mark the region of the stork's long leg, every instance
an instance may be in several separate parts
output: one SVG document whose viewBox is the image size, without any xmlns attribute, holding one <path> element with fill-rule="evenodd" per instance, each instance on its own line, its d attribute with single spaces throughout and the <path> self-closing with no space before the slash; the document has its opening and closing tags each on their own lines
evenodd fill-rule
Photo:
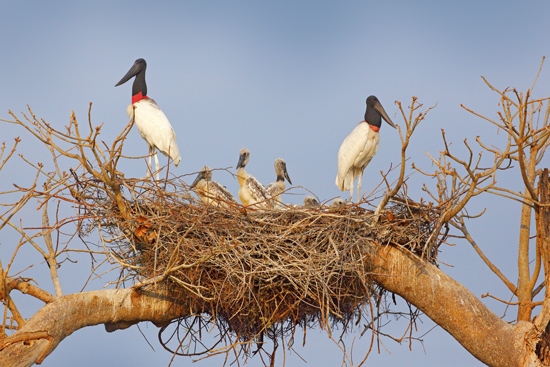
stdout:
<svg viewBox="0 0 550 367">
<path fill-rule="evenodd" d="M 157 180 L 159 179 L 159 175 L 160 165 L 158 158 L 157 152 L 156 149 L 153 148 L 155 160 L 156 167 L 155 171 L 157 172 L 156 175 Z"/>
<path fill-rule="evenodd" d="M 358 182 L 357 202 L 361 201 L 360 200 L 361 195 L 361 191 L 362 181 L 363 171 L 361 170 L 359 175 Z"/>
<path fill-rule="evenodd" d="M 146 178 L 150 177 L 151 176 L 152 168 L 152 159 L 151 161 L 152 149 L 154 149 L 150 146 L 149 145 L 149 150 L 148 165 L 146 174 Z"/>
</svg>

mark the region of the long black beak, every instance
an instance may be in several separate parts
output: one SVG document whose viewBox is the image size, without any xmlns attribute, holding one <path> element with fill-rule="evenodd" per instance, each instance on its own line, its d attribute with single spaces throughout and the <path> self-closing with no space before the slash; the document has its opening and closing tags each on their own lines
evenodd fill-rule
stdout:
<svg viewBox="0 0 550 367">
<path fill-rule="evenodd" d="M 115 87 L 123 84 L 135 76 L 142 70 L 137 60 L 127 73 L 115 86 Z"/>
<path fill-rule="evenodd" d="M 206 175 L 205 172 L 199 172 L 199 173 L 196 178 L 193 182 L 190 187 L 191 189 L 195 187 L 202 179 L 204 179 Z"/>
<path fill-rule="evenodd" d="M 245 160 L 245 155 L 243 154 L 241 155 L 240 155 L 238 163 L 236 167 L 236 169 L 238 169 L 242 167 Z"/>
<path fill-rule="evenodd" d="M 286 164 L 285 163 L 284 170 L 284 175 L 288 182 L 292 185 L 292 183 L 286 168 Z"/>
<path fill-rule="evenodd" d="M 381 104 L 377 101 L 373 106 L 375 109 L 389 125 L 395 129 L 396 129 L 396 127 L 389 117 L 384 109 Z"/>
</svg>

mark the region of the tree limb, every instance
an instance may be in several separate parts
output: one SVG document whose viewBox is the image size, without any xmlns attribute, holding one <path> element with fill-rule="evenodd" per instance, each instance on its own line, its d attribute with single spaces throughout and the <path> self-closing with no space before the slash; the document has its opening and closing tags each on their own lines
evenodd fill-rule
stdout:
<svg viewBox="0 0 550 367">
<path fill-rule="evenodd" d="M 63 339 L 83 327 L 101 324 L 108 324 L 111 331 L 121 328 L 116 325 L 126 326 L 144 321 L 150 321 L 158 325 L 163 324 L 176 318 L 189 315 L 191 311 L 188 304 L 171 302 L 160 292 L 156 293 L 151 291 L 137 292 L 126 289 L 113 289 L 71 294 L 57 298 L 54 302 L 48 303 L 33 316 L 27 322 L 19 331 L 2 340 L 0 344 L 0 366 L 31 366 L 35 363 L 39 363 L 52 352 Z M 40 340 L 34 343 L 23 343 L 30 340 Z"/>
<path fill-rule="evenodd" d="M 451 221 L 452 225 L 463 233 L 466 239 L 472 246 L 481 258 L 492 271 L 497 275 L 513 294 L 516 294 L 517 290 L 515 285 L 508 280 L 505 276 L 485 255 L 471 236 L 466 227 L 463 218 L 455 218 L 458 222 Z"/>
<path fill-rule="evenodd" d="M 372 258 L 373 279 L 385 289 L 399 295 L 417 307 L 435 322 L 448 332 L 466 349 L 475 357 L 489 366 L 508 367 L 521 365 L 525 352 L 522 332 L 516 332 L 515 327 L 502 320 L 492 312 L 476 297 L 467 289 L 433 265 L 419 259 L 410 257 L 395 247 L 387 246 L 380 248 Z"/>
</svg>

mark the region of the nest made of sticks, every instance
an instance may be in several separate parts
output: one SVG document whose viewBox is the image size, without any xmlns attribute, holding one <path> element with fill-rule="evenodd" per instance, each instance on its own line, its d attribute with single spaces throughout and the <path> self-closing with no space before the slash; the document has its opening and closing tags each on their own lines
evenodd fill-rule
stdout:
<svg viewBox="0 0 550 367">
<path fill-rule="evenodd" d="M 132 220 L 122 220 L 118 208 L 107 199 L 88 190 L 87 197 L 94 197 L 92 205 L 80 205 L 91 223 L 85 233 L 100 226 L 103 238 L 111 238 L 112 248 L 123 265 L 123 281 L 133 278 L 140 283 L 150 279 L 160 279 L 174 299 L 185 299 L 196 314 L 207 313 L 240 339 L 252 340 L 276 324 L 311 325 L 314 321 L 326 326 L 328 322 L 349 323 L 372 296 L 378 297 L 376 288 L 369 277 L 369 267 L 365 260 L 376 246 L 399 246 L 434 263 L 437 255 L 437 246 L 426 247 L 439 216 L 438 209 L 403 199 L 391 201 L 384 215 L 376 221 L 373 211 L 354 205 L 308 209 L 298 206 L 290 206 L 277 210 L 255 211 L 236 205 L 229 208 L 206 206 L 187 191 L 187 187 L 182 181 L 172 180 L 162 188 L 147 183 L 133 184 L 125 183 L 127 203 Z"/>
</svg>

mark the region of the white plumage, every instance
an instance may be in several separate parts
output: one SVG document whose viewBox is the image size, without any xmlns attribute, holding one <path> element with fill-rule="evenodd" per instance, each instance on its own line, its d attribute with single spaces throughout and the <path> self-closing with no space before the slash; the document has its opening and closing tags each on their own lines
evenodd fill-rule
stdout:
<svg viewBox="0 0 550 367">
<path fill-rule="evenodd" d="M 155 150 L 158 150 L 166 156 L 170 156 L 176 166 L 181 162 L 181 158 L 177 144 L 175 133 L 171 125 L 163 112 L 153 99 L 147 98 L 128 106 L 127 110 L 128 114 L 131 118 L 135 118 L 135 123 L 142 138 L 147 142 L 149 149 L 149 167 L 151 167 L 151 155 L 154 155 L 155 161 L 155 169 L 157 172 L 160 168 L 159 161 Z"/>
<path fill-rule="evenodd" d="M 246 172 L 245 167 L 248 164 L 250 153 L 245 147 L 240 152 L 237 167 L 237 177 L 240 187 L 238 194 L 241 201 L 245 206 L 252 206 L 256 208 L 269 208 L 271 207 L 265 187 L 253 176 Z"/>
<path fill-rule="evenodd" d="M 353 198 L 354 183 L 359 176 L 358 187 L 358 202 L 360 199 L 360 193 L 362 180 L 363 170 L 370 162 L 376 153 L 379 145 L 379 133 L 373 131 L 366 122 L 362 121 L 346 138 L 340 148 L 338 155 L 338 172 L 335 184 L 343 191 L 350 191 L 350 198 Z"/>
<path fill-rule="evenodd" d="M 160 166 L 156 150 L 171 158 L 177 167 L 181 161 L 181 158 L 177 144 L 174 130 L 165 115 L 153 99 L 147 98 L 147 88 L 145 80 L 146 64 L 145 59 L 138 59 L 127 73 L 115 86 L 123 84 L 135 76 L 135 78 L 132 89 L 132 104 L 128 106 L 127 111 L 128 115 L 133 118 L 142 138 L 147 142 L 149 149 L 149 167 L 147 177 L 150 175 L 149 170 L 152 170 L 151 161 L 151 154 L 155 157 L 155 168 L 157 180 L 159 175 Z"/>
<path fill-rule="evenodd" d="M 204 166 L 199 173 L 191 186 L 190 186 L 206 205 L 220 206 L 226 208 L 230 207 L 230 203 L 238 203 L 226 188 L 217 182 L 212 180 L 212 171 L 208 166 Z"/>
<path fill-rule="evenodd" d="M 276 158 L 274 164 L 276 175 L 276 181 L 266 186 L 267 197 L 271 198 L 270 202 L 272 207 L 276 209 L 281 207 L 282 203 L 281 195 L 284 191 L 286 187 L 285 178 L 292 185 L 286 166 L 286 162 L 280 158 Z"/>
<path fill-rule="evenodd" d="M 382 117 L 391 126 L 396 128 L 376 97 L 374 96 L 369 96 L 366 101 L 367 107 L 365 114 L 365 120 L 359 123 L 345 139 L 340 148 L 338 154 L 338 171 L 335 183 L 342 191 L 350 191 L 350 200 L 353 196 L 354 182 L 359 177 L 358 184 L 357 200 L 359 203 L 361 189 L 363 172 L 365 168 L 370 162 L 377 152 L 379 143 L 379 132 Z"/>
</svg>

